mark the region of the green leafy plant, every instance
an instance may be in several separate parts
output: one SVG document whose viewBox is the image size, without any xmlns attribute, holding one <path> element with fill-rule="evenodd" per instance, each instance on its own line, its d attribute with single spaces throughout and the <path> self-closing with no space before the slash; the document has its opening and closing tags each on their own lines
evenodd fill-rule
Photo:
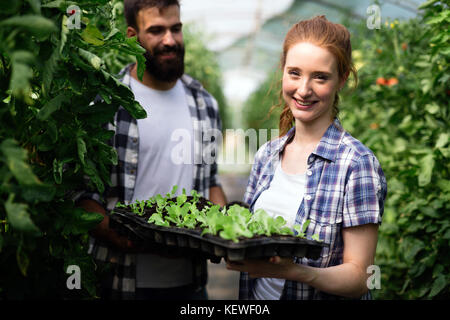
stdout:
<svg viewBox="0 0 450 320">
<path fill-rule="evenodd" d="M 259 209 L 253 214 L 246 208 L 236 204 L 222 208 L 218 205 L 213 205 L 210 201 L 205 201 L 206 205 L 200 211 L 196 205 L 200 200 L 198 193 L 194 189 L 191 193 L 192 195 L 189 200 L 185 191 L 180 195 L 176 197 L 174 195 L 178 186 L 174 186 L 173 190 L 164 197 L 159 194 L 145 201 L 137 201 L 127 206 L 120 203 L 116 204 L 116 208 L 128 208 L 130 212 L 140 216 L 144 215 L 145 211 L 141 211 L 141 208 L 154 209 L 147 222 L 152 223 L 159 226 L 195 229 L 201 229 L 201 235 L 209 234 L 217 235 L 225 239 L 238 242 L 240 237 L 249 238 L 257 236 L 277 236 L 286 235 L 291 236 L 295 235 L 294 231 L 290 228 L 286 226 L 286 221 L 280 216 L 273 218 L 263 210 Z M 303 226 L 302 232 L 298 232 L 297 237 L 306 238 L 305 234 L 309 219 Z M 294 225 L 293 230 L 300 230 L 300 225 Z M 312 239 L 319 241 L 318 235 L 314 235 Z"/>
<path fill-rule="evenodd" d="M 109 184 L 109 167 L 117 164 L 117 152 L 108 143 L 113 137 L 113 132 L 104 129 L 104 124 L 112 121 L 120 104 L 135 118 L 144 118 L 146 114 L 127 87 L 121 84 L 116 75 L 126 64 L 138 61 L 138 77 L 142 77 L 145 64 L 142 49 L 135 38 L 127 38 L 122 0 L 35 1 L 0 1 L 0 155 L 0 299 L 45 298 L 65 299 L 76 298 L 91 299 L 97 297 L 98 274 L 101 270 L 93 262 L 88 253 L 88 231 L 101 221 L 101 215 L 86 212 L 76 207 L 72 200 L 76 190 L 84 190 L 86 180 L 90 190 L 102 193 Z M 186 51 L 186 72 L 192 74 L 218 98 L 221 113 L 224 113 L 225 103 L 220 83 L 220 70 L 211 63 L 216 59 L 195 32 L 186 31 L 186 47 L 195 46 L 195 50 Z M 81 270 L 81 290 L 68 290 L 66 286 L 68 265 L 78 265 Z M 72 19 L 79 17 L 79 27 L 69 28 Z M 72 12 L 66 13 L 70 5 L 75 6 Z M 142 207 L 137 206 L 136 210 L 142 211 Z"/>
<path fill-rule="evenodd" d="M 102 57 L 110 50 L 135 56 L 141 63 L 143 50 L 134 39 L 129 39 L 115 27 L 112 4 L 105 0 L 72 2 L 80 8 L 80 28 L 69 29 L 66 10 L 69 3 L 64 1 L 17 1 L 0 5 L 0 115 L 2 125 L 0 129 L 0 298 L 96 298 L 97 277 L 98 269 L 88 254 L 88 231 L 97 225 L 103 217 L 76 207 L 72 199 L 75 190 L 85 189 L 85 176 L 90 189 L 102 193 L 109 182 L 109 166 L 117 163 L 117 152 L 106 143 L 113 134 L 101 125 L 111 121 L 120 104 L 136 118 L 146 117 L 145 112 L 134 99 L 131 91 L 119 82 L 107 67 Z M 66 285 L 68 265 L 78 265 L 82 271 L 81 290 L 68 290 Z M 139 63 L 139 73 L 142 77 L 143 64 Z"/>
<path fill-rule="evenodd" d="M 388 193 L 375 263 L 382 269 L 382 290 L 373 290 L 377 298 L 432 299 L 444 299 L 450 296 L 450 275 L 446 267 L 450 262 L 446 251 L 450 243 L 450 225 L 448 217 L 450 199 L 449 186 L 450 115 L 448 106 L 449 88 L 449 51 L 448 47 L 449 11 L 448 4 L 442 1 L 426 1 L 420 8 L 423 16 L 406 22 L 391 21 L 369 36 L 366 31 L 354 41 L 358 56 L 360 82 L 357 90 L 343 98 L 342 118 L 345 126 L 357 137 L 372 149 L 379 159 L 388 181 Z"/>
</svg>

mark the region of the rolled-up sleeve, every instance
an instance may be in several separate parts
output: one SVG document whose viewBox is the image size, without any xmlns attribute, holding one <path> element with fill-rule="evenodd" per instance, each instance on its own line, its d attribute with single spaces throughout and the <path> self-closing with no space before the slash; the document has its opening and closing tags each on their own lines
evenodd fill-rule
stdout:
<svg viewBox="0 0 450 320">
<path fill-rule="evenodd" d="M 349 171 L 349 177 L 345 189 L 343 215 L 343 227 L 349 227 L 372 223 L 377 224 L 381 224 L 385 201 L 387 193 L 387 186 L 385 177 L 380 165 L 375 156 L 370 153 L 361 157 L 355 161 Z"/>
</svg>

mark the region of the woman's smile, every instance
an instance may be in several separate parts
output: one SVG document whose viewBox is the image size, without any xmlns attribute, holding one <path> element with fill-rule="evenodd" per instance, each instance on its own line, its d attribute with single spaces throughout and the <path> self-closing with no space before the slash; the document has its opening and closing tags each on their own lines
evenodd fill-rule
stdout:
<svg viewBox="0 0 450 320">
<path fill-rule="evenodd" d="M 296 108 L 300 109 L 301 110 L 308 110 L 312 109 L 315 105 L 317 101 L 307 101 L 300 99 L 293 98 Z"/>
</svg>

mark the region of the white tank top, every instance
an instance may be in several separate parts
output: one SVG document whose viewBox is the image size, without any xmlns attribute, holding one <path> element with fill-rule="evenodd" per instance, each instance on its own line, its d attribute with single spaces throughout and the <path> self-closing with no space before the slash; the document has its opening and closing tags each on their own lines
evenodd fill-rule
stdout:
<svg viewBox="0 0 450 320">
<path fill-rule="evenodd" d="M 280 160 L 268 189 L 263 191 L 256 201 L 254 207 L 254 211 L 261 208 L 265 210 L 272 217 L 282 216 L 287 221 L 286 225 L 292 228 L 295 223 L 296 216 L 304 196 L 306 185 L 306 174 L 288 174 L 283 171 L 281 167 L 281 160 Z M 253 293 L 253 297 L 258 300 L 279 300 L 285 283 L 285 279 L 271 278 L 257 278 Z"/>
</svg>

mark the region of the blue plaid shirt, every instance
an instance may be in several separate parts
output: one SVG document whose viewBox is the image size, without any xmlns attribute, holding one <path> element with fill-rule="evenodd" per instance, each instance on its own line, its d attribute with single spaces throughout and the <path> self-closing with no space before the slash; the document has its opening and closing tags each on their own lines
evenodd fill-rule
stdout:
<svg viewBox="0 0 450 320">
<path fill-rule="evenodd" d="M 307 238 L 317 234 L 329 247 L 323 249 L 320 258 L 313 260 L 305 258 L 295 258 L 296 263 L 323 268 L 343 264 L 343 251 L 342 228 L 372 223 L 380 224 L 387 192 L 387 186 L 385 176 L 377 159 L 370 149 L 369 149 L 343 129 L 337 118 L 327 130 L 316 148 L 308 158 L 307 183 L 303 200 L 298 210 L 295 223 L 301 225 L 309 218 L 310 223 L 306 231 Z M 253 207 L 260 194 L 269 187 L 284 148 L 293 137 L 296 129 L 292 127 L 286 135 L 268 142 L 261 147 L 256 154 L 245 195 L 244 200 L 253 212 Z M 325 299 L 343 299 L 341 297 L 321 292 L 306 284 L 298 282 L 286 280 L 280 300 Z M 252 299 L 252 291 L 256 280 L 249 278 L 248 273 L 241 273 L 239 299 Z M 371 299 L 369 291 L 362 299 Z"/>
</svg>

